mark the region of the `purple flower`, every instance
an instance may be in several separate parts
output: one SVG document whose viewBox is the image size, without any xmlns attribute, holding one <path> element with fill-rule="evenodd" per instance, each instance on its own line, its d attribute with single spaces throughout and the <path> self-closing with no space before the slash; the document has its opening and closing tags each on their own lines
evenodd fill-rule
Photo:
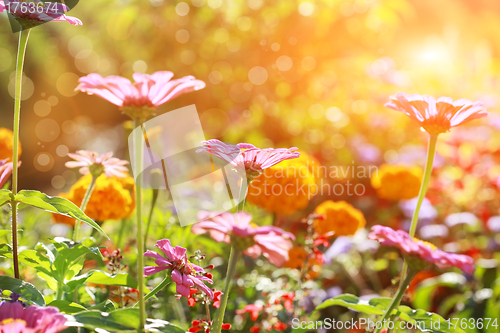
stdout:
<svg viewBox="0 0 500 333">
<path fill-rule="evenodd" d="M 468 256 L 445 252 L 430 243 L 411 237 L 408 233 L 402 230 L 398 230 L 396 231 L 388 227 L 376 225 L 372 227 L 371 232 L 368 236 L 369 239 L 373 239 L 378 241 L 383 245 L 396 247 L 408 256 L 418 257 L 442 269 L 456 267 L 470 274 L 475 271 L 474 260 Z"/>
<path fill-rule="evenodd" d="M 216 139 L 201 142 L 205 144 L 200 151 L 205 151 L 231 164 L 236 167 L 244 167 L 248 178 L 251 179 L 259 175 L 266 169 L 286 160 L 300 157 L 300 153 L 298 152 L 296 147 L 288 148 L 283 148 L 273 149 L 275 148 L 260 149 L 248 143 L 240 143 L 236 145 L 228 145 Z"/>
<path fill-rule="evenodd" d="M 213 291 L 205 285 L 203 281 L 213 284 L 213 281 L 202 274 L 205 273 L 204 268 L 189 262 L 187 255 L 187 251 L 185 248 L 178 246 L 173 247 L 168 239 L 158 240 L 155 246 L 159 248 L 165 255 L 165 257 L 153 251 L 146 251 L 144 256 L 155 258 L 155 264 L 158 266 L 146 266 L 144 269 L 144 276 L 148 276 L 164 270 L 171 270 L 171 275 L 172 281 L 176 283 L 176 292 L 182 296 L 189 297 L 190 295 L 190 288 L 197 287 L 212 299 L 213 299 L 214 295 Z"/>
<path fill-rule="evenodd" d="M 65 324 L 67 320 L 64 315 L 60 314 L 57 308 L 53 307 L 41 307 L 34 305 L 29 306 L 25 308 L 21 302 L 2 302 L 0 305 L 0 332 L 11 333 L 54 333 L 59 332 L 67 328 Z"/>
</svg>

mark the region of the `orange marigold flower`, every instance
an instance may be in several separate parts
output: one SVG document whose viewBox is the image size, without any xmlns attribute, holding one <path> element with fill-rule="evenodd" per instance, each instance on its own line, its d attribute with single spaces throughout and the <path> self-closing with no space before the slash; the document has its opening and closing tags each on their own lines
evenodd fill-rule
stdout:
<svg viewBox="0 0 500 333">
<path fill-rule="evenodd" d="M 331 232 L 336 236 L 346 236 L 355 234 L 357 230 L 365 227 L 366 221 L 362 212 L 354 207 L 350 204 L 344 201 L 335 202 L 328 199 L 315 208 L 315 213 L 322 215 L 325 219 L 317 219 L 314 223 L 314 228 L 317 233 L 322 235 Z"/>
<path fill-rule="evenodd" d="M 116 177 L 109 177 L 102 175 L 97 178 L 96 184 L 86 208 L 85 213 L 91 218 L 96 221 L 101 222 L 108 220 L 118 220 L 130 216 L 133 212 L 135 203 L 134 194 L 135 189 L 133 178 L 128 175 L 124 178 Z M 58 195 L 67 199 L 80 206 L 92 178 L 91 174 L 87 174 L 79 179 L 71 188 L 69 192 Z M 58 215 L 53 215 L 55 222 L 74 225 L 74 219 Z"/>
<path fill-rule="evenodd" d="M 461 99 L 454 101 L 449 97 L 442 97 L 437 100 L 431 96 L 414 94 L 412 95 L 400 92 L 395 95 L 390 97 L 390 101 L 384 105 L 387 107 L 402 112 L 420 124 L 422 128 L 432 135 L 436 135 L 447 132 L 453 127 L 457 126 L 475 119 L 485 117 L 489 115 L 482 102 L 473 102 L 467 99 Z"/>
<path fill-rule="evenodd" d="M 0 160 L 3 160 L 8 159 L 8 161 L 12 161 L 13 153 L 13 133 L 10 129 L 4 128 L 0 128 Z M 18 156 L 20 156 L 22 151 L 21 146 L 19 142 Z"/>
<path fill-rule="evenodd" d="M 307 259 L 307 271 L 305 277 L 309 279 L 314 279 L 319 275 L 321 268 L 322 260 L 314 253 L 308 254 L 306 250 L 303 246 L 295 246 L 288 252 L 289 260 L 285 263 L 284 267 L 297 269 L 302 270 Z"/>
<path fill-rule="evenodd" d="M 279 164 L 266 169 L 264 173 L 254 178 L 249 187 L 247 198 L 248 202 L 258 206 L 272 213 L 288 215 L 306 207 L 312 197 L 318 190 L 316 182 L 318 176 L 314 170 L 320 165 L 316 159 L 301 152 L 300 158 L 285 160 Z"/>
<path fill-rule="evenodd" d="M 379 169 L 378 172 L 373 174 L 371 180 L 372 187 L 377 190 L 377 194 L 380 198 L 395 201 L 412 199 L 418 195 L 422 181 L 423 173 L 421 167 L 409 167 L 398 165 L 383 164 Z"/>
</svg>

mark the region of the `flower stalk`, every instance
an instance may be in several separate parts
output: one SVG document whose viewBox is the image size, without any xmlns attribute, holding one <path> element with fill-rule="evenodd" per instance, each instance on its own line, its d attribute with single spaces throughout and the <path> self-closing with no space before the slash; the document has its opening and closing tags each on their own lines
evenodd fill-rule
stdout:
<svg viewBox="0 0 500 333">
<path fill-rule="evenodd" d="M 415 275 L 415 272 L 411 271 L 410 271 L 405 278 L 400 284 L 400 285 L 389 306 L 380 322 L 385 323 L 383 322 L 387 321 L 392 314 L 393 310 L 397 308 L 399 305 L 402 299 L 407 288 L 410 284 L 412 280 Z M 380 333 L 384 327 L 380 327 L 382 328 L 377 329 L 376 333 Z"/>
<path fill-rule="evenodd" d="M 137 234 L 137 250 L 138 254 L 137 261 L 138 285 L 139 294 L 138 301 L 140 316 L 140 322 L 137 332 L 144 332 L 145 319 L 146 317 L 145 311 L 144 288 L 144 259 L 143 254 L 144 250 L 142 224 L 142 181 L 140 173 L 136 179 L 136 193 L 135 191 L 136 199 L 136 212 Z M 138 173 L 142 170 L 143 156 L 142 134 L 142 130 L 136 130 L 134 136 L 134 161 L 135 169 Z M 138 119 L 134 119 L 134 129 L 142 126 L 144 120 Z"/>
<path fill-rule="evenodd" d="M 218 333 L 222 332 L 222 327 L 229 294 L 234 276 L 235 272 L 236 272 L 237 264 L 242 255 L 242 251 L 237 249 L 232 244 L 229 261 L 223 293 L 221 299 L 219 310 L 216 316 L 214 323 L 215 332 Z M 246 182 L 244 177 L 242 180 L 239 196 L 239 202 L 237 208 L 237 212 L 240 212 L 244 210 L 245 201 L 247 192 L 248 186 L 251 181 Z"/>
<path fill-rule="evenodd" d="M 15 196 L 18 192 L 18 178 L 19 156 L 18 158 L 19 146 L 20 118 L 21 106 L 22 80 L 26 49 L 30 32 L 30 29 L 20 30 L 16 68 L 15 99 L 13 134 L 14 132 L 13 145 L 13 152 L 12 191 Z M 19 271 L 18 256 L 17 225 L 17 202 L 12 202 L 12 232 L 13 254 L 14 275 L 18 280 L 20 277 Z"/>
<path fill-rule="evenodd" d="M 233 280 L 234 275 L 236 271 L 237 264 L 242 255 L 241 251 L 232 246 L 229 261 L 223 293 L 220 304 L 219 310 L 216 318 L 214 324 L 215 333 L 221 333 L 223 322 L 229 294 Z"/>
<path fill-rule="evenodd" d="M 417 200 L 417 204 L 412 218 L 409 235 L 413 238 L 415 236 L 418 220 L 419 213 L 423 200 L 425 197 L 432 172 L 438 137 L 439 134 L 430 134 L 426 162 L 422 182 Z M 388 319 L 392 312 L 400 303 L 406 289 L 415 275 L 410 269 L 407 261 L 405 258 L 402 274 L 402 278 L 403 282 L 401 283 L 397 293 L 394 297 L 381 322 Z M 379 329 L 376 333 L 380 333 Z"/>
<path fill-rule="evenodd" d="M 417 201 L 417 204 L 412 218 L 410 230 L 409 234 L 413 237 L 415 234 L 418 221 L 419 212 L 428 187 L 429 182 L 432 171 L 438 137 L 438 134 L 430 134 L 428 145 L 427 157 L 424 172 L 424 174 Z"/>
<path fill-rule="evenodd" d="M 80 207 L 81 211 L 84 212 L 89 201 L 93 191 L 95 187 L 96 181 L 98 177 L 99 176 L 93 175 L 92 174 L 92 179 L 90 184 L 85 194 Z M 77 243 L 79 236 L 79 230 L 81 223 L 80 221 L 76 220 L 75 221 L 75 225 L 73 235 L 73 241 Z"/>
</svg>

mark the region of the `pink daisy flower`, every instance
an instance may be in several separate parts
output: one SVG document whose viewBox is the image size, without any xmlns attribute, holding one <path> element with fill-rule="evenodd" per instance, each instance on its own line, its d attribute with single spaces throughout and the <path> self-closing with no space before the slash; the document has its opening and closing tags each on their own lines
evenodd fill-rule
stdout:
<svg viewBox="0 0 500 333">
<path fill-rule="evenodd" d="M 124 174 L 129 170 L 125 166 L 130 162 L 111 157 L 114 153 L 110 152 L 100 155 L 95 152 L 84 150 L 80 150 L 75 153 L 69 153 L 68 156 L 76 161 L 70 161 L 65 163 L 65 166 L 69 168 L 80 168 L 79 171 L 82 175 L 91 174 L 97 177 L 103 173 L 108 177 L 112 177 L 114 176 L 124 178 L 128 175 Z"/>
<path fill-rule="evenodd" d="M 7 6 L 5 1 L 0 0 L 0 13 L 6 10 L 10 12 L 16 21 L 18 21 L 21 26 L 26 29 L 39 25 L 41 23 L 52 21 L 57 22 L 67 22 L 74 26 L 79 26 L 83 25 L 81 20 L 75 17 L 63 15 L 69 9 L 65 4 L 52 2 L 49 6 L 45 1 L 37 0 L 31 0 L 28 2 L 20 0 L 11 0 L 7 1 Z M 38 9 L 33 12 L 32 8 Z"/>
<path fill-rule="evenodd" d="M 122 111 L 134 119 L 138 118 L 145 119 L 155 114 L 156 108 L 165 103 L 170 101 L 183 94 L 202 89 L 207 85 L 202 81 L 192 76 L 187 76 L 179 79 L 171 80 L 174 75 L 171 71 L 159 71 L 150 75 L 139 73 L 133 73 L 134 82 L 120 76 L 113 76 L 103 77 L 99 74 L 93 73 L 79 79 L 79 86 L 75 89 L 92 95 L 96 95 L 120 107 Z"/>
<path fill-rule="evenodd" d="M 65 324 L 67 320 L 64 315 L 60 314 L 57 308 L 53 307 L 42 307 L 31 305 L 25 308 L 23 306 L 20 302 L 2 302 L 0 305 L 0 332 L 13 333 L 54 333 L 59 332 L 67 328 Z"/>
<path fill-rule="evenodd" d="M 144 256 L 155 258 L 155 262 L 157 266 L 148 266 L 144 268 L 144 276 L 148 276 L 164 270 L 171 270 L 171 275 L 172 281 L 176 283 L 176 292 L 182 296 L 189 297 L 190 295 L 190 288 L 196 286 L 213 300 L 214 296 L 214 292 L 203 283 L 204 280 L 211 284 L 214 282 L 211 279 L 203 275 L 205 272 L 203 268 L 199 266 L 189 262 L 186 254 L 187 250 L 179 246 L 173 247 L 168 239 L 158 240 L 155 246 L 159 248 L 165 255 L 165 257 L 153 251 L 146 251 Z"/>
<path fill-rule="evenodd" d="M 292 246 L 291 240 L 295 239 L 294 235 L 280 228 L 273 226 L 259 226 L 251 222 L 252 216 L 245 212 L 239 212 L 234 214 L 226 212 L 210 218 L 214 213 L 203 211 L 198 214 L 198 219 L 202 221 L 193 225 L 191 231 L 195 234 L 202 234 L 208 232 L 213 239 L 219 242 L 231 243 L 245 254 L 253 258 L 258 258 L 261 254 L 269 260 L 274 266 L 281 267 L 289 258 L 288 253 Z"/>
<path fill-rule="evenodd" d="M 372 230 L 367 238 L 379 241 L 382 245 L 396 247 L 406 255 L 420 258 L 436 266 L 441 269 L 446 269 L 456 267 L 470 274 L 474 272 L 475 268 L 473 259 L 468 256 L 445 252 L 430 243 L 411 237 L 408 233 L 402 230 L 398 230 L 396 231 L 391 228 L 379 225 L 372 226 Z"/>
<path fill-rule="evenodd" d="M 417 122 L 430 134 L 438 134 L 448 132 L 451 128 L 479 118 L 485 117 L 489 115 L 482 102 L 473 102 L 467 99 L 461 99 L 454 101 L 449 97 L 442 97 L 438 99 L 425 95 L 411 95 L 400 92 L 390 97 L 390 101 L 384 105 L 387 107 L 402 112 Z"/>
<path fill-rule="evenodd" d="M 251 144 L 245 143 L 240 143 L 236 145 L 228 145 L 216 139 L 209 140 L 201 142 L 204 145 L 200 151 L 205 151 L 231 164 L 236 167 L 244 167 L 248 178 L 251 179 L 261 174 L 264 170 L 285 160 L 301 157 L 299 152 L 298 152 L 296 147 L 288 148 L 289 149 L 283 148 L 273 149 L 275 148 L 260 149 Z"/>
<path fill-rule="evenodd" d="M 13 169 L 13 163 L 9 161 L 8 163 L 9 159 L 4 159 L 6 160 L 0 160 L 0 188 L 4 188 L 3 187 L 10 177 L 12 173 Z"/>
</svg>

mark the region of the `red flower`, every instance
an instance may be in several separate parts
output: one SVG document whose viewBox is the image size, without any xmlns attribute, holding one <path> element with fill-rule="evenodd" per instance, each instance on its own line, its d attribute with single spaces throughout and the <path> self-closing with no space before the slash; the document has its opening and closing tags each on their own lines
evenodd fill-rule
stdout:
<svg viewBox="0 0 500 333">
<path fill-rule="evenodd" d="M 240 314 L 249 313 L 251 314 L 251 320 L 255 322 L 263 309 L 263 306 L 252 304 L 250 304 L 239 310 L 236 310 L 236 314 Z"/>
<path fill-rule="evenodd" d="M 254 327 L 250 328 L 250 333 L 258 333 L 260 332 L 260 328 L 257 326 L 252 326 Z"/>
<path fill-rule="evenodd" d="M 279 331 L 284 331 L 287 327 L 287 325 L 285 323 L 278 321 L 278 323 L 277 323 L 273 326 L 274 330 Z"/>
<path fill-rule="evenodd" d="M 214 294 L 214 300 L 213 305 L 215 308 L 219 308 L 220 306 L 221 297 L 223 293 L 220 291 L 215 291 Z"/>
<path fill-rule="evenodd" d="M 280 297 L 284 300 L 284 304 L 285 309 L 289 310 L 290 309 L 293 307 L 293 301 L 295 297 L 295 296 L 294 292 L 289 292 L 285 294 Z"/>
</svg>

